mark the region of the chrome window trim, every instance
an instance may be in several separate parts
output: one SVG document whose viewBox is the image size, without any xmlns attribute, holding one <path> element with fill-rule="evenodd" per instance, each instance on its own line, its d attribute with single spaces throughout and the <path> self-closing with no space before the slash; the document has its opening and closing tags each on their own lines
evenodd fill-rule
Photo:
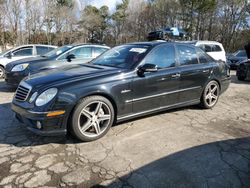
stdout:
<svg viewBox="0 0 250 188">
<path fill-rule="evenodd" d="M 197 89 L 202 88 L 201 86 L 197 86 L 195 87 L 194 87 L 183 89 L 173 91 L 161 93 L 162 94 L 157 94 L 149 96 L 139 98 L 130 100 L 126 100 L 125 103 L 138 102 L 136 101 L 144 100 L 157 97 L 171 94 L 185 91 Z"/>
<path fill-rule="evenodd" d="M 191 103 L 198 103 L 199 101 L 199 99 L 193 99 L 195 100 L 187 101 L 183 102 L 170 105 L 160 107 L 145 111 L 132 114 L 127 116 L 119 117 L 118 116 L 117 120 L 120 121 L 124 119 L 130 118 L 138 116 L 149 113 L 157 111 L 166 109 L 171 108 L 177 106 L 179 106 Z"/>
</svg>

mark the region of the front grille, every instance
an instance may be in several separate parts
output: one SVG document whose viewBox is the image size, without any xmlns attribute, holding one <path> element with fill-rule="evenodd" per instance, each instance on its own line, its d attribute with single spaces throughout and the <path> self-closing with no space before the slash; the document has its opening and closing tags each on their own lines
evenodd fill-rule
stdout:
<svg viewBox="0 0 250 188">
<path fill-rule="evenodd" d="M 25 101 L 28 97 L 31 90 L 31 86 L 30 86 L 24 82 L 21 82 L 18 87 L 15 94 L 15 99 L 19 101 Z"/>
</svg>

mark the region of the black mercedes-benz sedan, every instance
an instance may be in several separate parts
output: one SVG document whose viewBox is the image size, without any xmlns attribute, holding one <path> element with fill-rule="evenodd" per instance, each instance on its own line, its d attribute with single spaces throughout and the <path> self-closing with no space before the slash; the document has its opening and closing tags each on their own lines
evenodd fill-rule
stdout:
<svg viewBox="0 0 250 188">
<path fill-rule="evenodd" d="M 88 64 L 81 64 L 50 71 L 32 75 L 24 79 L 17 88 L 12 104 L 12 108 L 15 113 L 18 120 L 23 123 L 32 131 L 41 135 L 55 135 L 64 134 L 69 130 L 79 139 L 83 141 L 93 141 L 105 135 L 114 123 L 149 114 L 169 109 L 190 105 L 200 104 L 205 108 L 211 108 L 215 106 L 221 94 L 229 87 L 230 81 L 229 71 L 225 63 L 214 60 L 204 52 L 195 46 L 179 43 L 155 42 L 143 42 L 139 43 L 134 43 L 118 46 L 106 52 Z"/>
<path fill-rule="evenodd" d="M 84 44 L 74 44 L 72 45 L 66 45 L 49 52 L 41 56 L 37 57 L 27 58 L 12 62 L 6 65 L 5 72 L 5 80 L 8 84 L 13 86 L 17 86 L 23 78 L 31 74 L 38 73 L 45 70 L 58 68 L 62 66 L 85 63 L 90 61 L 109 49 L 109 47 L 104 45 Z"/>
</svg>

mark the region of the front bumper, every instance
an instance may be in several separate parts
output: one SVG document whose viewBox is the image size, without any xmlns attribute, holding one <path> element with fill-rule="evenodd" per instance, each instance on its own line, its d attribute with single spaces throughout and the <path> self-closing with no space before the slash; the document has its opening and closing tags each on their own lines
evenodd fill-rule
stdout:
<svg viewBox="0 0 250 188">
<path fill-rule="evenodd" d="M 23 71 L 19 72 L 6 72 L 5 75 L 5 80 L 7 84 L 15 86 L 19 86 L 18 85 L 21 81 L 23 78 L 27 76 L 25 72 Z"/>
<path fill-rule="evenodd" d="M 12 103 L 11 107 L 14 112 L 15 112 L 15 116 L 19 122 L 20 122 L 25 125 L 28 129 L 36 134 L 43 136 L 51 136 L 66 135 L 67 131 L 66 126 L 67 128 L 67 121 L 65 121 L 65 115 L 61 115 L 54 117 L 47 117 L 47 112 L 35 112 L 27 110 L 16 105 Z M 38 121 L 40 125 L 39 127 L 38 125 Z"/>
</svg>

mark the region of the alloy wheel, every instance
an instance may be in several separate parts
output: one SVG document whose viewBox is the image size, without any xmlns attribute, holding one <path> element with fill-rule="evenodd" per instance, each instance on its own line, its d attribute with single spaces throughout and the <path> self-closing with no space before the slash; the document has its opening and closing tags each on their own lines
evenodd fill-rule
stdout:
<svg viewBox="0 0 250 188">
<path fill-rule="evenodd" d="M 97 137 L 103 133 L 108 127 L 110 123 L 111 119 L 111 111 L 108 105 L 101 101 L 93 101 L 85 106 L 82 110 L 79 116 L 78 121 L 78 125 L 79 129 L 84 136 L 89 137 Z"/>
<path fill-rule="evenodd" d="M 205 101 L 208 106 L 211 107 L 215 105 L 218 99 L 219 95 L 219 88 L 217 84 L 213 82 L 209 84 L 206 89 L 205 94 Z"/>
</svg>

